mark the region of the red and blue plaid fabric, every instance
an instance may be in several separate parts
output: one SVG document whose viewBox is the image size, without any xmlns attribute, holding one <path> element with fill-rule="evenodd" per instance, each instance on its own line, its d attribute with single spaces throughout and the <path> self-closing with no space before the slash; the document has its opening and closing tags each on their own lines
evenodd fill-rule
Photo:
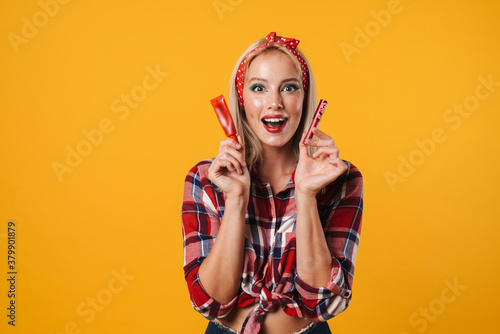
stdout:
<svg viewBox="0 0 500 334">
<path fill-rule="evenodd" d="M 208 169 L 212 160 L 204 160 L 191 169 L 186 177 L 182 210 L 182 220 L 184 240 L 184 272 L 193 307 L 209 320 L 222 319 L 235 307 L 243 307 L 255 304 L 255 308 L 249 313 L 240 333 L 257 333 L 266 313 L 280 307 L 290 316 L 306 317 L 315 322 L 325 321 L 344 311 L 350 302 L 355 260 L 359 241 L 363 201 L 362 197 L 363 185 L 361 173 L 355 166 L 347 162 L 348 170 L 317 195 L 318 210 L 332 257 L 331 279 L 326 286 L 318 288 L 310 286 L 301 280 L 296 271 L 296 250 L 295 235 L 296 211 L 294 195 L 294 174 L 283 190 L 274 195 L 269 184 L 262 183 L 256 174 L 252 173 L 251 180 L 250 199 L 246 215 L 245 257 L 240 290 L 237 296 L 227 304 L 222 305 L 209 296 L 202 286 L 198 274 L 200 266 L 209 253 L 216 239 L 224 211 L 225 194 L 208 179 Z"/>
</svg>

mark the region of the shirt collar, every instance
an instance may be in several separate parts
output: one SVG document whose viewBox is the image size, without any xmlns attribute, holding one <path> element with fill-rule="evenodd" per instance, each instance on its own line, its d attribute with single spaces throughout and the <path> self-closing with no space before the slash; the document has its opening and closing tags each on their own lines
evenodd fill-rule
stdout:
<svg viewBox="0 0 500 334">
<path fill-rule="evenodd" d="M 250 174 L 251 178 L 251 182 L 254 183 L 255 187 L 260 190 L 261 190 L 265 188 L 267 183 L 264 183 L 261 179 L 255 167 L 253 167 L 251 172 Z M 276 195 L 289 189 L 294 189 L 295 187 L 295 176 L 296 168 L 295 168 L 290 178 L 284 188 L 277 194 L 274 195 Z"/>
</svg>

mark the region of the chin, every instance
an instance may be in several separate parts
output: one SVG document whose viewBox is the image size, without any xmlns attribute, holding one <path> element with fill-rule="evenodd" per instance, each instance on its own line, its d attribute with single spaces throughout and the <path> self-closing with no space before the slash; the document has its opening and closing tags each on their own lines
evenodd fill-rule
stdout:
<svg viewBox="0 0 500 334">
<path fill-rule="evenodd" d="M 285 138 L 272 138 L 276 140 L 269 140 L 269 138 L 265 138 L 265 140 L 261 140 L 262 145 L 265 146 L 276 148 L 283 148 L 288 145 L 291 144 L 293 137 Z"/>
</svg>

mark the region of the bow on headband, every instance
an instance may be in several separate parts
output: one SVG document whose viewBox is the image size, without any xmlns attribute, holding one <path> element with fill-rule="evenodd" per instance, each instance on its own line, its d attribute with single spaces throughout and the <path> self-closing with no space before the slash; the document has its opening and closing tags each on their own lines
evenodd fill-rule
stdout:
<svg viewBox="0 0 500 334">
<path fill-rule="evenodd" d="M 248 53 L 248 54 L 241 63 L 238 69 L 236 77 L 236 85 L 239 101 L 242 108 L 243 108 L 243 86 L 245 75 L 245 69 L 247 61 L 252 54 L 258 50 L 269 47 L 274 44 L 283 45 L 296 57 L 300 64 L 303 78 L 303 83 L 304 89 L 308 89 L 308 69 L 307 65 L 305 61 L 302 57 L 296 50 L 297 45 L 299 44 L 299 40 L 291 38 L 287 38 L 279 36 L 277 36 L 275 32 L 272 32 L 266 36 L 266 40 L 264 44 L 258 46 L 254 49 Z"/>
</svg>

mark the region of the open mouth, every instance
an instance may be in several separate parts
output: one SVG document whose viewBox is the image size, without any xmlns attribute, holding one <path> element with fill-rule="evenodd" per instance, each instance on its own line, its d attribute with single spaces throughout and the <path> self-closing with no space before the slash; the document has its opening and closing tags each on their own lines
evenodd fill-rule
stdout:
<svg viewBox="0 0 500 334">
<path fill-rule="evenodd" d="M 286 118 L 265 118 L 267 119 L 262 119 L 263 124 L 267 127 L 269 128 L 276 129 L 281 127 L 286 123 L 288 119 Z"/>
</svg>

